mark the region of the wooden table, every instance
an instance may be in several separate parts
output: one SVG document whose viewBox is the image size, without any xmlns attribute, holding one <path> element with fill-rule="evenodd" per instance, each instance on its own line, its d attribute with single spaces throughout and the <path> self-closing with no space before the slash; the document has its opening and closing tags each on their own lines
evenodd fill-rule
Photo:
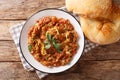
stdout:
<svg viewBox="0 0 120 80">
<path fill-rule="evenodd" d="M 39 80 L 39 79 L 35 72 L 29 72 L 25 71 L 22 65 L 19 57 L 18 52 L 11 36 L 10 35 L 9 30 L 10 26 L 11 26 L 15 25 L 24 21 L 30 16 L 34 13 L 44 8 L 48 8 L 52 7 L 56 8 L 57 7 L 61 7 L 65 5 L 64 0 L 0 0 L 0 80 Z M 101 46 L 97 47 L 89 52 L 82 55 L 81 59 L 79 60 L 77 64 L 67 71 L 57 74 L 51 74 L 44 78 L 42 79 L 45 80 L 120 80 L 120 41 L 117 43 L 105 46 Z"/>
</svg>

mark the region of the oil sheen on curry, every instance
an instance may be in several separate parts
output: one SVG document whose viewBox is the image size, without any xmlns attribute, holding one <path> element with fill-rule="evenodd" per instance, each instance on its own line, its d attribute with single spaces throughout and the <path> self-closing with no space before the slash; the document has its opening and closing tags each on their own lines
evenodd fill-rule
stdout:
<svg viewBox="0 0 120 80">
<path fill-rule="evenodd" d="M 50 67 L 64 66 L 65 65 L 70 63 L 73 57 L 76 53 L 79 46 L 78 44 L 78 40 L 79 38 L 77 32 L 75 31 L 73 26 L 68 19 L 58 18 L 55 16 L 46 16 L 36 21 L 36 22 L 30 29 L 28 33 L 28 49 L 35 59 L 45 66 Z"/>
</svg>

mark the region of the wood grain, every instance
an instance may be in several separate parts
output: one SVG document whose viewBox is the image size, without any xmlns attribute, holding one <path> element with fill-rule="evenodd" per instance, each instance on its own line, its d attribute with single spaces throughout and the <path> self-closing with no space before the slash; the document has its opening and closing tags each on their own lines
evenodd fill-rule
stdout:
<svg viewBox="0 0 120 80">
<path fill-rule="evenodd" d="M 3 62 L 8 61 L 20 61 L 20 60 L 17 49 L 13 41 L 0 41 L 0 61 L 5 61 Z"/>
<path fill-rule="evenodd" d="M 19 23 L 23 22 L 23 20 L 15 21 L 8 21 L 0 20 L 0 40 L 13 40 L 9 32 L 9 28 L 12 26 L 17 25 Z"/>
<path fill-rule="evenodd" d="M 35 73 L 36 72 L 28 72 L 25 70 L 24 69 L 21 63 L 22 62 L 0 62 L 0 80 L 39 80 L 39 79 Z"/>
<path fill-rule="evenodd" d="M 47 8 L 59 7 L 64 6 L 64 0 L 0 0 L 0 19 L 25 19 L 32 15 L 34 13 L 42 9 Z"/>
<path fill-rule="evenodd" d="M 47 76 L 45 80 L 57 80 L 55 79 L 59 80 L 63 80 L 61 79 L 68 80 L 119 80 L 120 78 L 120 62 L 118 61 L 80 61 L 75 68 L 74 66 L 73 69 L 74 67 L 73 72 L 71 71 L 70 73 L 69 71 L 65 73 L 63 73 L 56 75 L 57 74 Z"/>
<path fill-rule="evenodd" d="M 118 5 L 119 5 L 120 8 L 120 0 L 113 0 L 113 2 Z"/>
<path fill-rule="evenodd" d="M 57 74 L 50 74 L 43 79 L 44 80 L 119 80 L 120 78 L 120 62 L 116 60 L 114 61 L 115 60 L 112 60 L 108 61 L 79 61 L 79 63 L 75 64 L 77 65 L 73 67 L 69 70 L 65 72 Z M 33 72 L 28 72 L 23 69 L 21 62 L 0 62 L 0 74 L 1 72 L 0 76 L 0 80 L 39 80 L 35 73 Z M 73 68 L 75 69 L 72 69 Z"/>
<path fill-rule="evenodd" d="M 86 53 L 82 55 L 81 59 L 84 60 L 120 60 L 120 41 L 118 41 L 118 42 L 113 44 L 102 46 L 97 47 L 94 49 L 93 49 Z"/>
</svg>

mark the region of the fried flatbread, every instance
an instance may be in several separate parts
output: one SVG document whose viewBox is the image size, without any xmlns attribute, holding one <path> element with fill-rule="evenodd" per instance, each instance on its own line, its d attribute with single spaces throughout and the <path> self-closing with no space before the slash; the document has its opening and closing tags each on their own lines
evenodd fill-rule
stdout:
<svg viewBox="0 0 120 80">
<path fill-rule="evenodd" d="M 96 19 L 92 19 L 84 17 L 80 17 L 80 21 L 82 29 L 86 37 L 93 42 L 104 45 L 106 44 L 110 44 L 116 42 L 120 39 L 120 10 L 117 6 L 113 5 L 111 16 L 108 17 L 108 19 L 100 19 L 102 20 Z"/>
<path fill-rule="evenodd" d="M 97 17 L 103 18 L 107 18 L 111 12 L 112 2 L 112 0 L 66 0 L 66 7 L 68 10 L 69 11 L 73 11 L 73 12 L 81 15 L 84 16 L 92 18 L 99 18 Z"/>
</svg>

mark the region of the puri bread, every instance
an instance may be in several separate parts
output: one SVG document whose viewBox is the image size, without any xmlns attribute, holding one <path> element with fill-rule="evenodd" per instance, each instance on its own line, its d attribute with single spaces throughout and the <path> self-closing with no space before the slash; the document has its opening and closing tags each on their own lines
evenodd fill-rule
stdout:
<svg viewBox="0 0 120 80">
<path fill-rule="evenodd" d="M 115 20 L 119 20 L 120 16 L 120 7 L 117 5 L 113 4 L 112 6 L 112 10 L 110 16 L 107 18 L 114 21 L 114 22 L 118 22 Z"/>
<path fill-rule="evenodd" d="M 93 42 L 104 45 L 106 44 L 110 44 L 116 42 L 120 39 L 120 15 L 119 17 L 117 12 L 116 14 L 112 15 L 110 16 L 112 16 L 111 20 L 108 19 L 104 20 L 106 19 L 100 20 L 93 19 L 82 17 L 80 17 L 80 21 L 82 29 L 86 37 Z"/>
<path fill-rule="evenodd" d="M 102 45 L 109 44 L 116 42 L 120 39 L 120 8 L 113 3 L 112 0 L 66 0 L 66 9 L 67 7 L 68 11 L 71 11 L 80 15 L 80 21 L 82 29 L 86 37 L 93 42 L 97 43 Z"/>
<path fill-rule="evenodd" d="M 102 21 L 92 19 L 88 19 L 81 17 L 80 16 L 80 20 L 82 28 L 82 29 L 86 37 L 93 42 L 100 44 L 108 44 L 113 43 L 119 40 L 120 38 L 120 26 L 119 22 L 113 23 L 114 22 L 104 21 L 106 20 Z"/>
<path fill-rule="evenodd" d="M 105 18 L 109 16 L 109 14 L 106 14 L 111 12 L 112 3 L 112 0 L 66 0 L 66 7 L 68 10 L 69 11 L 73 11 L 74 13 L 78 13 L 78 14 L 86 16 L 92 18 L 96 18 L 100 17 L 101 18 Z"/>
</svg>

